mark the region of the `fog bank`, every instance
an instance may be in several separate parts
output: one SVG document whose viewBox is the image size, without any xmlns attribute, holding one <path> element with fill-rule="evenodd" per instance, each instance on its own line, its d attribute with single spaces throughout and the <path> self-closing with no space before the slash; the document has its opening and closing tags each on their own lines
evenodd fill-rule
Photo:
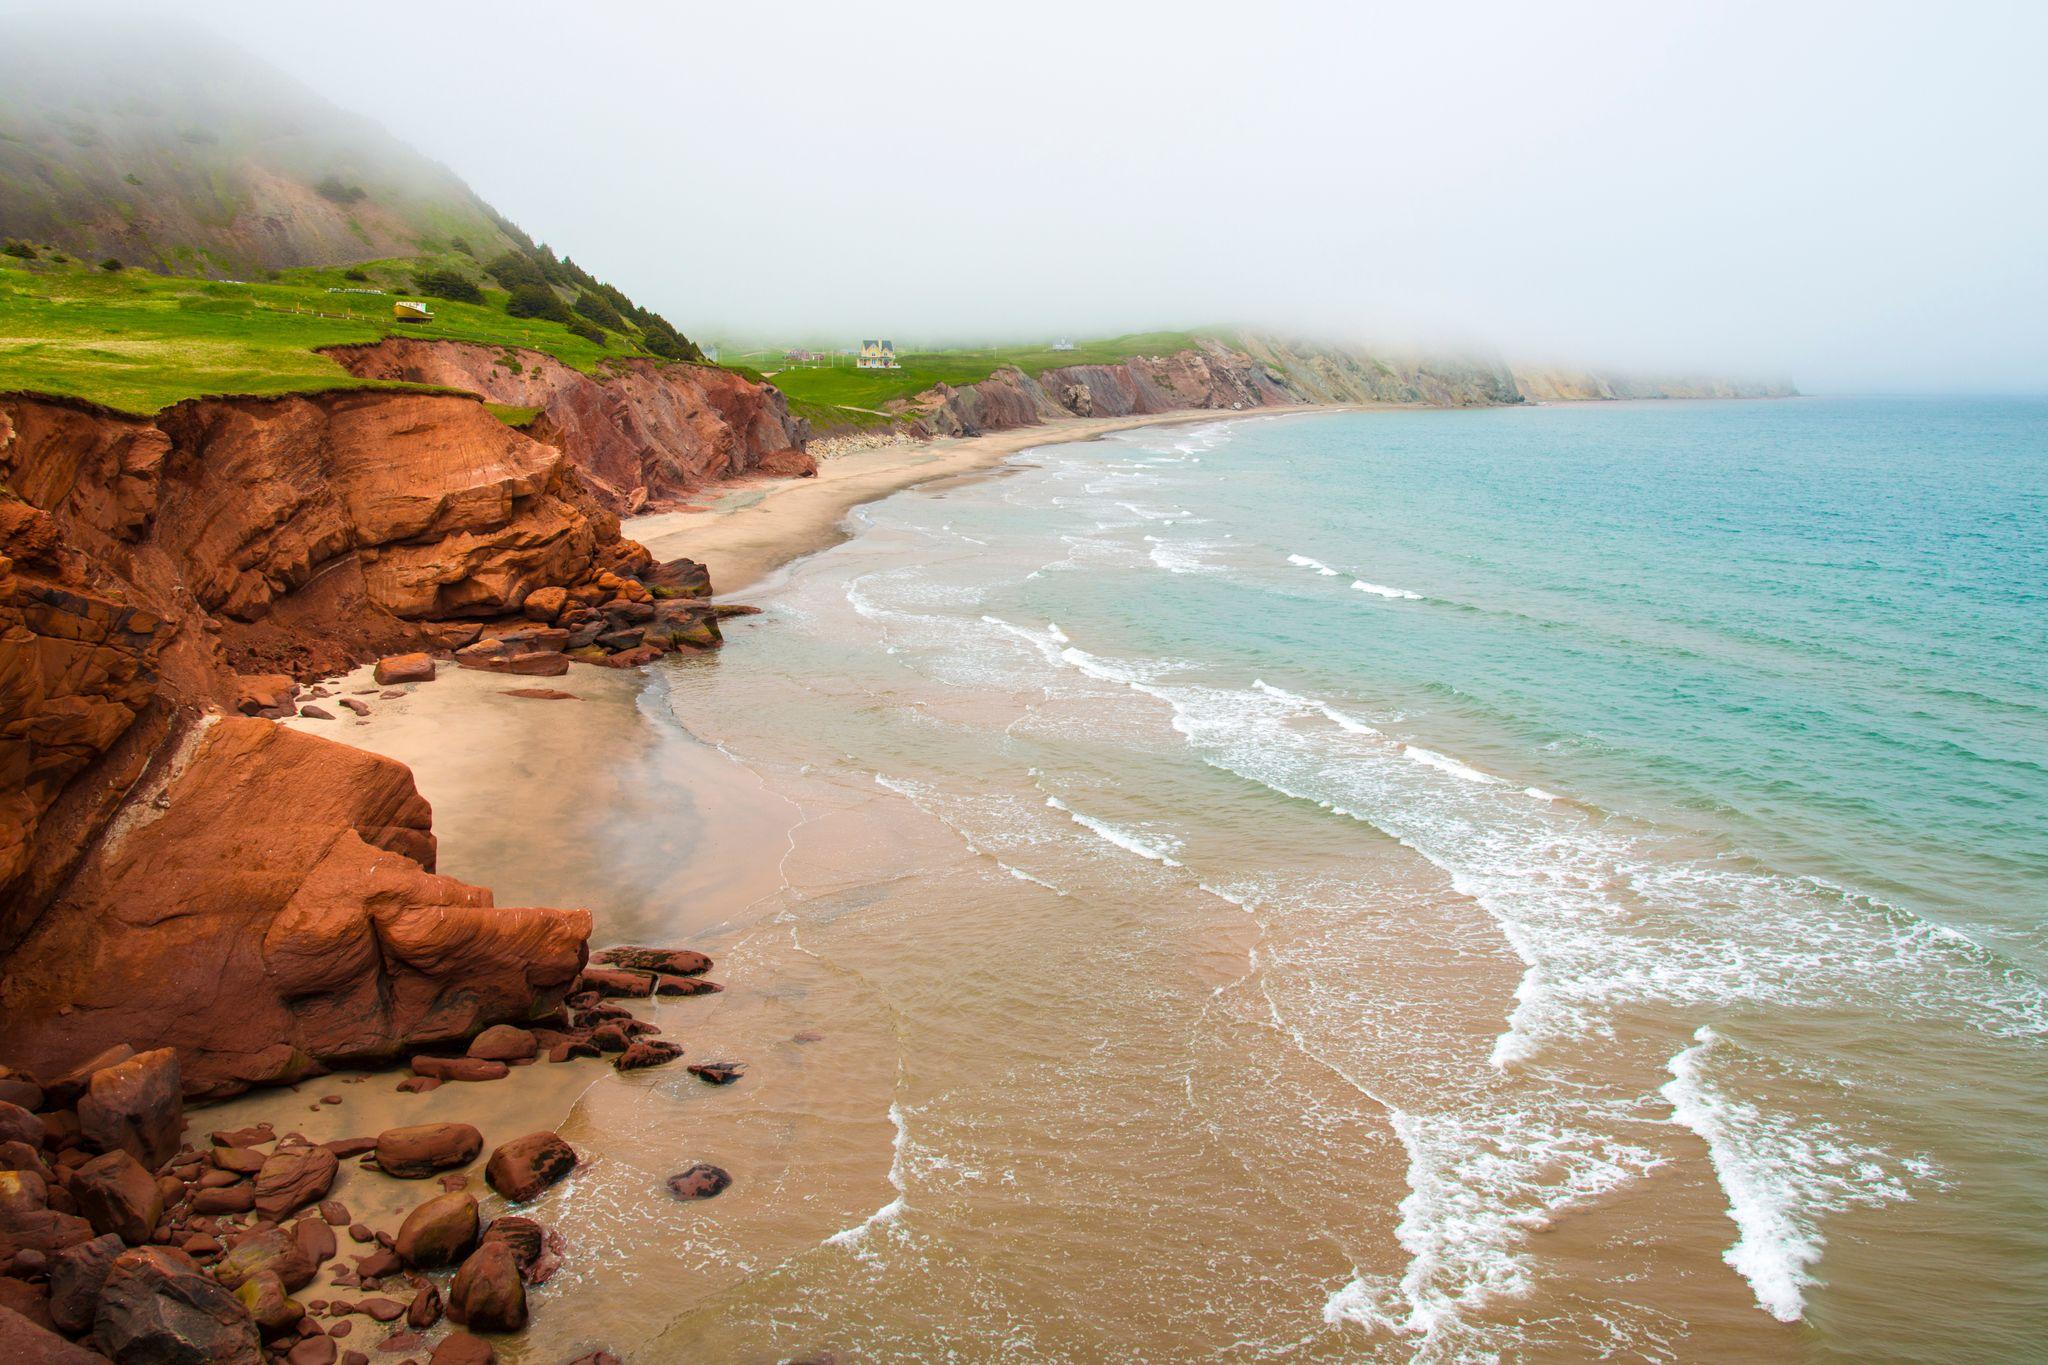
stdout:
<svg viewBox="0 0 2048 1365">
<path fill-rule="evenodd" d="M 904 342 L 1101 333 L 1237 321 L 1345 337 L 1475 342 L 1519 359 L 1792 376 L 1807 388 L 2048 388 L 2048 98 L 2034 65 L 2048 44 L 2048 8 L 2024 4 L 1528 5 L 1213 4 L 845 5 L 300 4 L 211 0 L 176 7 L 448 164 L 509 217 L 700 335 L 832 340 L 884 333 Z"/>
</svg>

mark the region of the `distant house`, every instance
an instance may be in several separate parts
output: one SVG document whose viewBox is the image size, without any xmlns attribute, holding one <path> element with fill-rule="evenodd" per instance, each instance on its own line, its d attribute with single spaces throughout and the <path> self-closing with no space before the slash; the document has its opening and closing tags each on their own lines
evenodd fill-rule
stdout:
<svg viewBox="0 0 2048 1365">
<path fill-rule="evenodd" d="M 1062 338 L 1052 343 L 1050 347 L 1051 351 L 1062 352 L 1072 351 L 1076 349 L 1075 345 L 1070 339 Z"/>
<path fill-rule="evenodd" d="M 401 323 L 421 323 L 431 321 L 434 316 L 424 301 L 398 300 L 393 302 L 393 319 Z"/>
<path fill-rule="evenodd" d="M 797 348 L 786 351 L 783 358 L 786 362 L 812 362 L 821 358 L 819 354 L 807 349 Z"/>
<path fill-rule="evenodd" d="M 857 368 L 874 369 L 900 369 L 892 341 L 887 339 L 863 341 L 856 362 Z"/>
</svg>

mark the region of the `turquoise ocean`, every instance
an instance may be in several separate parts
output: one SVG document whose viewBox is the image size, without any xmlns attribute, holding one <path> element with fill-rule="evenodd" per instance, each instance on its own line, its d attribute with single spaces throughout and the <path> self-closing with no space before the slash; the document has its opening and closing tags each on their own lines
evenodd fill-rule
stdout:
<svg viewBox="0 0 2048 1365">
<path fill-rule="evenodd" d="M 894 1101 L 893 1219 L 904 1239 L 958 1207 L 955 1248 L 1009 1218 L 958 1181 L 919 1188 L 918 1171 L 992 1168 L 1020 1130 L 1055 1122 L 1008 1090 L 959 1101 L 1002 1050 L 1089 1056 L 1022 1007 L 974 1033 L 983 1000 L 946 976 L 1008 929 L 1123 964 L 1058 1007 L 1059 1026 L 1120 1039 L 1083 1096 L 1128 1088 L 1121 1113 L 1044 1144 L 1120 1193 L 1062 1234 L 1047 1200 L 1044 1255 L 1019 1224 L 972 1255 L 994 1348 L 1025 1330 L 1046 1355 L 1161 1350 L 1161 1324 L 1272 1318 L 1241 1353 L 1326 1358 L 2041 1359 L 2048 1305 L 2048 401 L 1950 398 L 1812 398 L 1262 416 L 1142 430 L 1026 452 L 1000 471 L 860 508 L 855 538 L 788 571 L 744 647 L 669 684 L 674 715 L 764 774 L 837 774 L 957 833 L 988 875 L 895 920 L 819 900 L 785 910 L 814 954 L 894 980 L 903 1053 Z M 1080 1241 L 1121 1236 L 1122 1203 L 1147 1204 L 1151 1229 L 1203 1226 L 1147 1165 L 1078 1155 L 1111 1128 L 1125 1146 L 1208 1140 L 1259 1174 L 1264 1211 L 1243 1214 L 1279 1247 L 1253 1268 L 1164 1236 L 1158 1285 L 1104 1275 L 1086 1306 L 1065 1307 Z M 903 1297 L 940 1253 L 872 1237 L 876 1340 L 913 1351 L 942 1341 L 945 1295 Z M 1193 944 L 1209 975 L 1183 989 L 1157 949 Z M 916 953 L 942 922 L 953 946 L 921 973 Z M 1132 1070 L 1175 1076 L 1154 1095 Z"/>
</svg>

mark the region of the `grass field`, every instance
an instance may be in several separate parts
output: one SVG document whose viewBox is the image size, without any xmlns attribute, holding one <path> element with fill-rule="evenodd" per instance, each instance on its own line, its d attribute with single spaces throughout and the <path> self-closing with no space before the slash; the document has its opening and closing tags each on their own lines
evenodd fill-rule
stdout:
<svg viewBox="0 0 2048 1365">
<path fill-rule="evenodd" d="M 486 289 L 483 305 L 428 300 L 436 317 L 426 324 L 396 324 L 390 316 L 393 297 L 419 297 L 406 290 L 417 262 L 391 261 L 356 267 L 368 280 L 346 280 L 339 269 L 290 270 L 273 280 L 243 283 L 160 276 L 137 269 L 110 272 L 76 263 L 25 262 L 0 254 L 0 390 L 26 390 L 75 396 L 143 415 L 191 397 L 225 394 L 267 394 L 361 387 L 407 387 L 355 378 L 314 348 L 373 341 L 391 333 L 531 348 L 589 373 L 606 357 L 638 353 L 619 337 L 603 348 L 553 322 L 507 316 L 504 291 Z M 334 293 L 336 288 L 386 288 L 387 294 Z"/>
<path fill-rule="evenodd" d="M 958 387 L 978 383 L 999 367 L 1013 366 L 1034 377 L 1050 369 L 1079 364 L 1110 364 L 1139 355 L 1165 355 L 1187 349 L 1212 333 L 1154 332 L 1077 342 L 1072 350 L 1054 350 L 1044 345 L 955 349 L 899 353 L 899 370 L 864 370 L 853 367 L 851 356 L 831 356 L 831 362 L 785 364 L 782 349 L 724 352 L 720 362 L 731 368 L 764 374 L 791 398 L 792 410 L 820 425 L 875 425 L 890 419 L 877 413 L 892 399 L 908 399 L 942 382 Z"/>
<path fill-rule="evenodd" d="M 435 258 L 375 262 L 353 268 L 366 279 L 349 280 L 339 268 L 284 271 L 277 278 L 247 283 L 161 276 L 139 269 L 106 271 L 78 262 L 24 261 L 0 254 L 0 388 L 71 395 L 143 415 L 192 397 L 408 386 L 355 378 L 317 349 L 398 334 L 532 348 L 589 374 L 606 358 L 645 354 L 629 339 L 612 335 L 602 347 L 551 321 L 509 317 L 503 290 L 485 289 L 482 305 L 428 299 L 435 316 L 426 324 L 398 324 L 391 319 L 392 299 L 410 296 L 414 270 L 445 263 Z M 897 370 L 859 370 L 843 355 L 836 364 L 785 365 L 780 350 L 728 353 L 725 366 L 754 378 L 764 374 L 790 397 L 792 411 L 821 429 L 888 425 L 885 405 L 945 383 L 961 387 L 979 382 L 1004 365 L 1035 375 L 1066 365 L 1114 363 L 1132 356 L 1169 354 L 1195 345 L 1197 333 L 1160 331 L 1087 341 L 1060 352 L 1041 345 L 907 352 Z M 507 409 L 499 415 L 516 426 L 532 422 L 531 412 Z M 334 292 L 382 288 L 383 293 Z"/>
</svg>

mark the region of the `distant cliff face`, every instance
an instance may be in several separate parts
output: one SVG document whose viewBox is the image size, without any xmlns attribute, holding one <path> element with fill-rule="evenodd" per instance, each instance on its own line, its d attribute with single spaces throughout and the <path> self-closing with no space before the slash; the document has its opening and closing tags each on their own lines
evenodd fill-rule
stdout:
<svg viewBox="0 0 2048 1365">
<path fill-rule="evenodd" d="M 1455 358 L 1382 359 L 1368 352 L 1253 336 L 1227 343 L 1215 339 L 1165 357 L 1134 357 L 1116 364 L 1063 367 L 1028 376 L 1015 368 L 1003 368 L 981 383 L 958 387 L 943 384 L 901 405 L 899 415 L 912 435 L 969 435 L 1071 417 L 1146 415 L 1188 409 L 1238 410 L 1306 404 L 1381 402 L 1441 406 L 1473 406 L 1521 401 L 1511 375 L 1499 365 Z"/>
<path fill-rule="evenodd" d="M 1696 377 L 1663 377 L 1540 367 L 1516 366 L 1513 375 L 1517 387 L 1528 400 L 1541 402 L 1637 399 L 1723 399 L 1798 397 L 1798 389 L 1788 381 L 1741 381 Z"/>
<path fill-rule="evenodd" d="M 791 476 L 816 472 L 803 447 L 806 431 L 778 390 L 715 367 L 634 361 L 614 365 L 596 379 L 536 352 L 394 337 L 373 345 L 334 348 L 326 353 L 357 376 L 461 388 L 499 403 L 542 410 L 530 433 L 537 439 L 560 448 L 601 503 L 619 515 L 672 505 L 706 483 L 757 473 Z"/>
<path fill-rule="evenodd" d="M 1116 364 L 1053 368 L 1034 377 L 1007 366 L 976 385 L 943 385 L 891 406 L 907 435 L 918 437 L 971 435 L 1071 417 L 1143 415 L 1190 409 L 1240 410 L 1287 405 L 1390 404 L 1442 407 L 1507 405 L 1524 402 L 1642 398 L 1742 398 L 1796 395 L 1791 384 L 1652 377 L 1547 369 L 1520 369 L 1487 357 L 1327 344 L 1249 333 L 1209 340 L 1169 356 L 1133 357 Z"/>
</svg>

